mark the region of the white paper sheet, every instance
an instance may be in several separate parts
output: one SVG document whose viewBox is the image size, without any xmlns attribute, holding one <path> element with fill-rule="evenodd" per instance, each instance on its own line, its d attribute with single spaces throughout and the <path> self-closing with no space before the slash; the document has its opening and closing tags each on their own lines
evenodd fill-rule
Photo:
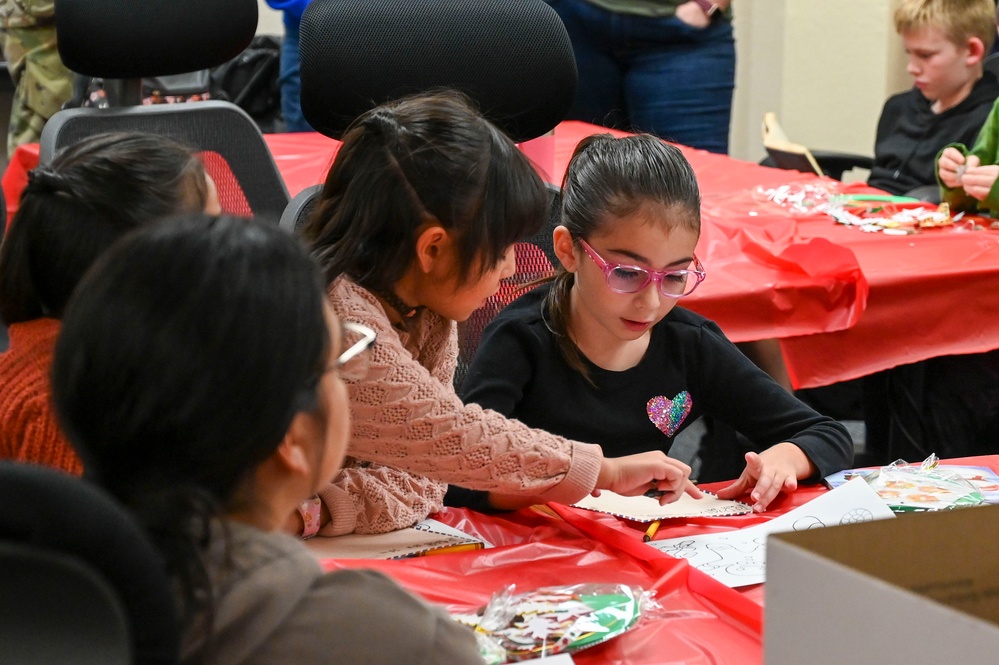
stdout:
<svg viewBox="0 0 999 665">
<path fill-rule="evenodd" d="M 573 505 L 577 507 L 610 514 L 641 522 L 650 522 L 661 519 L 703 517 L 719 517 L 746 514 L 751 511 L 751 506 L 737 501 L 719 499 L 714 495 L 706 493 L 702 499 L 697 499 L 684 494 L 675 502 L 660 506 L 658 499 L 642 496 L 623 496 L 604 489 L 598 497 L 588 496 Z"/>
<path fill-rule="evenodd" d="M 766 537 L 772 533 L 804 530 L 842 524 L 871 521 L 875 519 L 893 518 L 894 514 L 872 488 L 862 478 L 856 478 L 779 517 L 764 523 L 733 531 L 652 541 L 646 544 L 675 557 L 687 559 L 691 565 L 732 588 L 765 582 L 765 553 Z"/>
</svg>

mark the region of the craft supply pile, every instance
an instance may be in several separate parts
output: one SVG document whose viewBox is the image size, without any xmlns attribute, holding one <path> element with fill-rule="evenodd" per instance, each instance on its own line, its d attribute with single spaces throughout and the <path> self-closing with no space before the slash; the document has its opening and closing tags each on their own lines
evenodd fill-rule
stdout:
<svg viewBox="0 0 999 665">
<path fill-rule="evenodd" d="M 908 197 L 866 193 L 850 193 L 848 187 L 836 182 L 804 182 L 784 184 L 773 188 L 758 187 L 754 192 L 756 197 L 773 203 L 796 215 L 825 214 L 837 223 L 867 232 L 879 232 L 891 235 L 913 235 L 927 230 L 947 228 L 955 232 L 983 231 L 999 229 L 999 222 L 983 216 L 965 215 L 962 211 L 952 214 L 947 203 L 936 204 Z"/>
<path fill-rule="evenodd" d="M 490 603 L 474 615 L 455 614 L 455 620 L 474 628 L 483 658 L 490 665 L 540 658 L 560 653 L 577 651 L 604 642 L 633 628 L 651 602 L 650 596 L 639 589 L 618 584 L 585 584 L 572 586 L 540 588 L 526 593 L 516 593 L 514 584 L 494 596 Z"/>
</svg>

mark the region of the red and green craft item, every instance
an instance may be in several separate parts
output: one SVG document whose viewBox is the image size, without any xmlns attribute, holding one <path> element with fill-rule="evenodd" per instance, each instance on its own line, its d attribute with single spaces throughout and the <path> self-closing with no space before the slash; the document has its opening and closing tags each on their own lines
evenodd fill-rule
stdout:
<svg viewBox="0 0 999 665">
<path fill-rule="evenodd" d="M 495 597 L 478 615 L 454 617 L 459 621 L 473 626 L 479 635 L 481 651 L 487 663 L 514 662 L 584 649 L 609 640 L 633 628 L 641 614 L 642 593 L 628 586 L 600 584 L 541 588 L 527 593 L 514 595 L 511 588 Z"/>
</svg>

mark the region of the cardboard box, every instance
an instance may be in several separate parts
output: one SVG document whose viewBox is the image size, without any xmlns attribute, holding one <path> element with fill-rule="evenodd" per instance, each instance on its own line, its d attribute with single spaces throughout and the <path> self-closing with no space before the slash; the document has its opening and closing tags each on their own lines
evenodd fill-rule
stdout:
<svg viewBox="0 0 999 665">
<path fill-rule="evenodd" d="M 765 596 L 764 661 L 766 665 L 845 665 L 849 664 L 958 665 L 999 662 L 999 504 L 941 512 L 905 514 L 895 519 L 771 535 L 768 539 Z"/>
</svg>

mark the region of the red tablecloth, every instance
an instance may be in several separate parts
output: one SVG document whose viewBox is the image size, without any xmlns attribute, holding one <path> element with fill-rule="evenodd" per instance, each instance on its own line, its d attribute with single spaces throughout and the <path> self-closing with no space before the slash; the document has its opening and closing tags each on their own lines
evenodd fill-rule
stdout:
<svg viewBox="0 0 999 665">
<path fill-rule="evenodd" d="M 787 173 L 680 146 L 698 173 L 703 193 L 703 224 L 698 253 L 710 276 L 684 304 L 719 323 L 731 339 L 738 341 L 815 333 L 843 329 L 853 325 L 862 314 L 868 287 L 853 253 L 821 240 L 800 241 L 795 235 L 795 220 L 786 215 L 732 215 L 726 201 L 733 187 L 756 186 L 761 172 L 769 175 L 772 182 L 778 185 Z M 308 134 L 266 136 L 292 195 L 321 180 L 324 168 L 330 163 L 329 151 L 335 144 L 330 139 Z M 585 136 L 605 129 L 584 123 L 566 122 L 556 128 L 549 153 L 553 159 L 552 164 L 539 164 L 539 170 L 557 183 L 561 178 L 576 143 Z"/>
<path fill-rule="evenodd" d="M 39 160 L 39 145 L 35 143 L 19 145 L 9 162 L 1 180 L 5 203 L 7 224 L 8 226 L 18 207 L 21 192 L 27 184 L 27 173 L 37 165 Z"/>
<path fill-rule="evenodd" d="M 755 194 L 758 187 L 771 188 L 790 182 L 822 182 L 818 177 L 784 171 L 680 146 L 694 168 L 702 191 L 702 236 L 697 250 L 709 272 L 709 279 L 683 304 L 717 321 L 733 341 L 778 337 L 795 387 L 812 387 L 854 378 L 895 366 L 942 355 L 975 353 L 999 348 L 999 231 L 968 232 L 958 227 L 930 230 L 919 235 L 897 236 L 863 232 L 837 224 L 824 214 L 797 216 Z M 576 142 L 600 128 L 567 121 L 556 130 L 555 173 L 563 173 Z M 865 186 L 854 186 L 856 192 L 878 192 Z"/>
<path fill-rule="evenodd" d="M 565 522 L 531 510 L 522 510 L 508 517 L 493 517 L 462 510 L 450 509 L 433 517 L 489 539 L 497 548 L 395 561 L 326 560 L 326 568 L 358 567 L 379 569 L 407 588 L 454 611 L 471 612 L 486 604 L 494 594 L 513 582 L 520 592 L 544 586 L 605 582 L 627 584 L 654 592 L 661 608 L 626 635 L 573 656 L 577 664 L 651 665 L 665 663 L 685 663 L 689 665 L 747 665 L 761 663 L 761 609 L 738 593 L 716 584 L 684 562 L 661 555 L 644 560 L 584 535 Z M 635 531 L 633 536 L 640 544 L 642 531 Z M 655 549 L 641 545 L 656 554 Z"/>
<path fill-rule="evenodd" d="M 643 527 L 603 514 L 562 506 L 552 506 L 564 521 L 534 508 L 496 517 L 463 510 L 449 509 L 432 517 L 496 544 L 497 548 L 394 561 L 325 560 L 326 569 L 355 567 L 376 568 L 427 599 L 458 611 L 469 611 L 486 604 L 494 593 L 514 582 L 521 591 L 543 586 L 599 582 L 626 583 L 654 592 L 661 608 L 642 621 L 636 629 L 614 640 L 574 655 L 579 664 L 636 665 L 683 663 L 690 665 L 757 665 L 762 662 L 762 624 L 763 584 L 733 591 L 677 559 L 642 543 Z M 774 501 L 767 513 L 735 517 L 674 521 L 661 527 L 655 540 L 742 528 L 780 516 L 825 491 L 822 486 L 808 486 Z M 999 455 L 947 460 L 943 463 L 988 466 L 999 473 Z M 724 482 L 705 486 L 717 490 Z"/>
<path fill-rule="evenodd" d="M 819 386 L 939 355 L 974 353 L 999 347 L 999 231 L 962 232 L 950 227 L 907 237 L 870 234 L 838 225 L 823 215 L 797 216 L 755 194 L 757 187 L 772 188 L 790 181 L 819 181 L 816 177 L 766 167 L 680 146 L 696 171 L 702 192 L 702 234 L 697 250 L 710 276 L 683 304 L 716 321 L 735 342 L 778 337 L 795 387 Z M 265 135 L 291 194 L 323 181 L 339 143 L 317 133 Z M 553 181 L 558 182 L 579 139 L 605 129 L 584 123 L 565 122 L 556 129 L 550 145 L 530 154 L 553 160 L 538 167 Z M 27 171 L 37 162 L 37 146 L 21 146 L 2 177 L 8 209 L 14 211 Z"/>
<path fill-rule="evenodd" d="M 912 237 L 871 234 L 836 224 L 825 215 L 797 216 L 756 194 L 758 188 L 772 188 L 790 182 L 819 182 L 819 178 L 766 167 L 680 146 L 693 166 L 702 190 L 702 235 L 697 250 L 710 276 L 684 305 L 718 322 L 733 341 L 778 337 L 795 387 L 825 385 L 938 355 L 972 353 L 999 347 L 999 231 L 963 232 L 953 229 L 932 230 Z M 330 139 L 304 134 L 267 136 L 293 193 L 318 181 L 330 158 L 323 152 L 335 145 Z M 604 129 L 583 123 L 565 122 L 554 133 L 553 163 L 540 169 L 559 181 L 575 145 L 584 136 Z M 854 191 L 876 191 L 859 185 Z"/>
<path fill-rule="evenodd" d="M 963 232 L 953 229 L 930 230 L 920 235 L 889 236 L 878 233 L 865 233 L 811 217 L 797 221 L 798 236 L 802 238 L 823 238 L 849 250 L 856 256 L 871 287 L 866 309 L 854 327 L 813 336 L 782 338 L 781 343 L 788 366 L 799 386 L 820 385 L 861 376 L 877 371 L 938 356 L 977 353 L 999 348 L 999 231 Z"/>
</svg>

